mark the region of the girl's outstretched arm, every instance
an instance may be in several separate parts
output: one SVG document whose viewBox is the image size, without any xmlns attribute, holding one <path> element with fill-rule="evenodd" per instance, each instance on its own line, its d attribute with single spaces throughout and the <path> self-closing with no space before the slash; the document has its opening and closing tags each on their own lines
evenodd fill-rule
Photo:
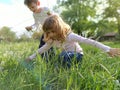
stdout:
<svg viewBox="0 0 120 90">
<path fill-rule="evenodd" d="M 28 62 L 34 59 L 37 55 L 37 54 L 41 54 L 47 51 L 48 51 L 48 48 L 49 50 L 52 46 L 52 44 L 45 43 L 47 44 L 44 45 L 36 51 L 37 52 L 33 54 L 26 58 L 25 61 Z"/>
<path fill-rule="evenodd" d="M 97 47 L 103 50 L 103 51 L 108 53 L 111 57 L 118 56 L 120 57 L 120 48 L 113 48 L 103 44 L 100 42 L 87 38 L 86 38 L 74 33 L 71 33 L 69 37 L 71 39 L 69 40 L 76 41 L 82 43 L 84 43 L 92 45 Z"/>
<path fill-rule="evenodd" d="M 109 52 L 107 52 L 111 57 L 118 56 L 120 56 L 120 48 L 111 48 Z"/>
</svg>

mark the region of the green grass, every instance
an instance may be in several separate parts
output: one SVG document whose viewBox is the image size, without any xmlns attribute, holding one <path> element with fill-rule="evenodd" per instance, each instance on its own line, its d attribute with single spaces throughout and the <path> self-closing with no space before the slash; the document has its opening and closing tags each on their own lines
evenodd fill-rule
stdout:
<svg viewBox="0 0 120 90">
<path fill-rule="evenodd" d="M 28 66 L 24 63 L 24 59 L 36 51 L 38 47 L 39 43 L 40 42 L 29 42 L 11 43 L 7 43 L 1 42 L 0 45 L 0 90 L 119 90 L 120 88 L 120 59 L 119 57 L 111 58 L 105 53 L 103 52 L 99 49 L 92 46 L 82 44 L 82 46 L 84 50 L 84 56 L 82 62 L 82 64 L 80 68 L 76 68 L 75 66 L 71 67 L 71 69 L 67 70 L 63 68 L 60 66 L 58 70 L 55 67 L 56 60 L 57 56 L 50 62 L 46 63 L 39 55 L 34 61 L 29 64 L 32 69 L 33 70 L 27 70 Z M 120 47 L 120 43 L 118 42 L 102 42 L 105 44 L 114 47 Z"/>
</svg>

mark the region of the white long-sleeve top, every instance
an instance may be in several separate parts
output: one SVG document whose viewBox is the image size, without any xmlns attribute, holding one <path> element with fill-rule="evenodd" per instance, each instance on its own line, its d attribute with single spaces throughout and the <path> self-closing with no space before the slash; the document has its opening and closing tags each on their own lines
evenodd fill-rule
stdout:
<svg viewBox="0 0 120 90">
<path fill-rule="evenodd" d="M 45 7 L 41 7 L 42 9 L 40 13 L 33 13 L 34 21 L 35 22 L 32 26 L 33 28 L 36 27 L 37 28 L 41 23 L 41 26 L 44 22 L 44 21 L 48 16 L 47 12 L 48 14 L 48 12 L 52 13 L 49 8 Z"/>
<path fill-rule="evenodd" d="M 110 47 L 103 44 L 97 41 L 83 37 L 79 35 L 74 33 L 70 33 L 66 38 L 66 40 L 62 43 L 59 41 L 53 40 L 55 41 L 50 41 L 46 42 L 46 44 L 42 47 L 38 49 L 38 53 L 41 54 L 45 52 L 49 49 L 50 49 L 50 47 L 54 46 L 60 48 L 64 51 L 72 51 L 77 52 L 83 54 L 83 51 L 80 45 L 78 44 L 81 43 L 85 43 L 89 45 L 89 44 L 99 48 L 106 52 L 108 52 L 110 49 Z M 32 59 L 36 57 L 36 53 L 32 55 L 28 58 Z"/>
</svg>

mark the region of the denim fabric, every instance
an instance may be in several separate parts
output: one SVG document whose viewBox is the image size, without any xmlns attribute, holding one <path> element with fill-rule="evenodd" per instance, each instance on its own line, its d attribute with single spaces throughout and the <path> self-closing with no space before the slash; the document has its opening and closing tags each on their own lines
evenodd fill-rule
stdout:
<svg viewBox="0 0 120 90">
<path fill-rule="evenodd" d="M 61 64 L 65 67 L 70 68 L 72 64 L 72 63 L 77 64 L 80 62 L 81 63 L 83 55 L 82 54 L 70 51 L 63 51 L 59 56 L 59 60 Z"/>
<path fill-rule="evenodd" d="M 47 63 L 55 54 L 55 51 L 53 47 L 51 47 L 48 51 L 42 54 L 41 55 L 42 58 L 46 60 Z M 40 41 L 39 48 L 43 46 L 45 43 L 43 40 L 44 36 L 43 34 L 42 37 L 41 36 Z"/>
</svg>

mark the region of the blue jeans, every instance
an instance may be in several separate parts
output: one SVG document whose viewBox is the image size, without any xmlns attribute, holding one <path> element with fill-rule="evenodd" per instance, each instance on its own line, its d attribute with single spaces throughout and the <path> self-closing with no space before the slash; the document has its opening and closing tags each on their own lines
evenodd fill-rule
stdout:
<svg viewBox="0 0 120 90">
<path fill-rule="evenodd" d="M 62 65 L 64 67 L 70 68 L 73 63 L 75 64 L 79 64 L 83 61 L 82 60 L 83 55 L 79 53 L 70 51 L 63 51 L 59 56 L 59 61 Z"/>
<path fill-rule="evenodd" d="M 46 60 L 47 63 L 54 55 L 55 57 L 55 51 L 53 47 L 51 47 L 48 51 L 42 54 L 41 55 L 42 58 Z M 46 43 L 43 41 L 44 35 L 42 35 L 41 39 L 40 37 L 40 41 L 39 48 L 40 48 Z"/>
</svg>

